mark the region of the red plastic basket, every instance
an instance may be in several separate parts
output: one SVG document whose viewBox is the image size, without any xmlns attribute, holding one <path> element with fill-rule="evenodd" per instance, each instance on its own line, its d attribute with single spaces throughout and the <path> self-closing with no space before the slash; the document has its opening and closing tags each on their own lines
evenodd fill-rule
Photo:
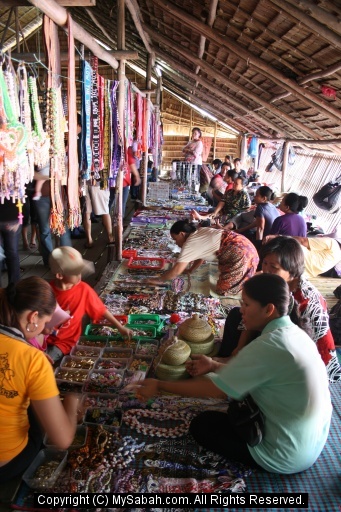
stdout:
<svg viewBox="0 0 341 512">
<path fill-rule="evenodd" d="M 135 258 L 137 257 L 137 250 L 131 249 L 126 249 L 122 251 L 122 257 L 126 259 Z"/>
<path fill-rule="evenodd" d="M 165 264 L 165 262 L 164 258 L 152 257 L 145 257 L 139 256 L 141 257 L 131 258 L 130 259 L 128 263 L 128 267 L 131 269 L 144 269 L 159 270 L 163 268 Z"/>
</svg>

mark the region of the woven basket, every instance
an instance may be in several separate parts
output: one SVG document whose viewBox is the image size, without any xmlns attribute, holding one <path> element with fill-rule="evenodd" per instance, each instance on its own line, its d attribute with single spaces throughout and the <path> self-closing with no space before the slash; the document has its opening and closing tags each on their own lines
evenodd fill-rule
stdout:
<svg viewBox="0 0 341 512">
<path fill-rule="evenodd" d="M 197 343 L 203 342 L 209 338 L 212 334 L 212 330 L 208 322 L 200 318 L 198 314 L 194 314 L 192 317 L 186 320 L 179 326 L 178 333 L 179 337 L 187 342 Z"/>
<path fill-rule="evenodd" d="M 191 350 L 188 344 L 184 341 L 174 337 L 174 344 L 168 347 L 165 351 L 161 359 L 161 363 L 172 366 L 178 366 L 183 364 L 188 358 L 190 356 Z"/>
<path fill-rule="evenodd" d="M 213 333 L 211 336 L 203 342 L 197 343 L 199 342 L 191 342 L 187 341 L 185 342 L 189 345 L 191 352 L 191 354 L 204 354 L 206 355 L 213 351 L 214 343 L 215 341 Z"/>
<path fill-rule="evenodd" d="M 156 377 L 161 380 L 170 381 L 185 379 L 190 377 L 186 370 L 185 365 L 172 366 L 165 364 L 160 363 L 155 370 Z"/>
</svg>

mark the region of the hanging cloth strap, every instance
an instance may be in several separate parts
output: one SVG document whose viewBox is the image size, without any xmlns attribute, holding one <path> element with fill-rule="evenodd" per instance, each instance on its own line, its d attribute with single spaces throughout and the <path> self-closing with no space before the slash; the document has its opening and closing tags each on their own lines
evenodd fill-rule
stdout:
<svg viewBox="0 0 341 512">
<path fill-rule="evenodd" d="M 82 179 L 89 180 L 92 166 L 91 135 L 91 94 L 92 74 L 92 70 L 90 64 L 83 60 L 82 67 L 82 133 L 82 159 L 81 163 Z"/>
<path fill-rule="evenodd" d="M 115 186 L 117 176 L 119 169 L 121 159 L 121 155 L 122 149 L 120 137 L 118 117 L 118 112 L 117 93 L 119 82 L 117 81 L 113 81 L 111 87 L 110 96 L 111 106 L 112 140 L 111 164 L 110 169 L 110 186 Z"/>
<path fill-rule="evenodd" d="M 91 105 L 92 129 L 92 152 L 93 156 L 92 165 L 93 176 L 94 180 L 100 179 L 100 173 L 99 175 L 100 165 L 100 140 L 99 117 L 99 109 L 98 86 L 98 61 L 97 57 L 92 57 L 92 82 Z"/>
<path fill-rule="evenodd" d="M 68 136 L 68 174 L 67 185 L 69 209 L 68 222 L 70 229 L 73 229 L 79 226 L 81 219 L 78 189 L 78 165 L 77 142 L 77 122 L 76 99 L 75 61 L 75 55 L 73 31 L 73 20 L 68 12 L 68 50 L 69 54 L 68 93 L 68 127 L 69 131 Z"/>
</svg>

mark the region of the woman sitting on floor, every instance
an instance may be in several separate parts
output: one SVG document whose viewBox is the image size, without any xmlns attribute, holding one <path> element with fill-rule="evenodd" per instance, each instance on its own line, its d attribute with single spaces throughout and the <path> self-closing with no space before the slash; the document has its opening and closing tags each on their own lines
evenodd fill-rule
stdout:
<svg viewBox="0 0 341 512">
<path fill-rule="evenodd" d="M 41 278 L 29 277 L 0 290 L 0 433 L 0 483 L 3 483 L 21 474 L 31 463 L 42 446 L 44 430 L 53 444 L 60 449 L 66 449 L 72 442 L 76 429 L 78 399 L 73 395 L 65 396 L 63 404 L 60 400 L 52 366 L 43 352 L 33 347 L 28 341 L 43 331 L 46 323 L 50 320 L 56 307 L 56 300 L 51 286 Z"/>
<path fill-rule="evenodd" d="M 264 273 L 280 275 L 288 284 L 297 305 L 292 313 L 297 315 L 305 329 L 316 344 L 319 353 L 326 367 L 328 378 L 332 382 L 341 380 L 341 368 L 336 354 L 334 340 L 330 328 L 326 302 L 318 290 L 302 276 L 304 269 L 304 256 L 301 246 L 293 237 L 277 237 L 266 244 L 262 249 L 262 269 Z M 226 319 L 222 343 L 218 354 L 219 358 L 236 355 L 247 343 L 258 335 L 254 332 L 245 329 L 241 322 L 241 312 L 239 308 L 233 308 Z M 194 376 L 213 371 L 222 364 L 222 360 L 213 361 L 205 356 L 200 356 L 190 363 L 189 371 Z"/>
<path fill-rule="evenodd" d="M 269 234 L 265 241 L 265 242 L 271 239 L 271 235 L 284 235 L 306 237 L 307 233 L 307 226 L 303 217 L 298 213 L 302 212 L 308 203 L 307 197 L 299 195 L 295 193 L 288 193 L 283 198 L 278 208 L 285 214 L 276 218 L 273 223 Z"/>
<path fill-rule="evenodd" d="M 266 419 L 263 440 L 252 448 L 242 440 L 228 422 L 226 412 L 206 411 L 193 418 L 189 431 L 200 445 L 229 459 L 262 468 L 272 473 L 289 474 L 304 471 L 313 465 L 319 456 L 327 440 L 332 412 L 327 376 L 321 359 L 311 338 L 289 319 L 288 313 L 290 294 L 287 284 L 279 275 L 259 274 L 244 283 L 242 292 L 243 304 L 241 308 L 243 320 L 247 329 L 262 333 L 215 374 L 185 381 L 171 382 L 148 379 L 136 385 L 137 397 L 146 400 L 162 391 L 169 392 L 185 396 L 223 398 L 227 396 L 240 401 L 249 393 Z"/>
<path fill-rule="evenodd" d="M 253 244 L 242 235 L 229 231 L 219 230 L 207 227 L 198 227 L 187 220 L 182 220 L 174 223 L 170 230 L 171 237 L 181 249 L 180 255 L 172 268 L 162 274 L 159 278 L 146 280 L 148 284 L 158 285 L 175 278 L 184 272 L 191 273 L 195 270 L 205 261 L 218 262 L 219 276 L 217 284 L 217 293 L 221 295 L 236 294 L 240 292 L 244 281 L 254 275 L 259 261 L 257 251 Z M 186 271 L 187 266 L 192 262 L 191 267 Z"/>
<path fill-rule="evenodd" d="M 244 188 L 244 182 L 242 177 L 236 177 L 233 184 L 233 189 L 226 188 L 224 195 L 213 212 L 208 215 L 201 215 L 192 209 L 191 214 L 195 220 L 217 219 L 217 227 L 222 227 L 232 218 L 241 212 L 249 210 L 251 203 L 250 197 L 248 193 Z"/>
</svg>

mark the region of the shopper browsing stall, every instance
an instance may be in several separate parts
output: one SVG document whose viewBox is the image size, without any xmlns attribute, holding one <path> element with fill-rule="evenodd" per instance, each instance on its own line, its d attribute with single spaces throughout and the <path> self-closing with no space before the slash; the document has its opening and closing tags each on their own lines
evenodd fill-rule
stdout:
<svg viewBox="0 0 341 512">
<path fill-rule="evenodd" d="M 242 235 L 229 231 L 205 227 L 198 227 L 187 220 L 182 220 L 174 223 L 170 230 L 171 237 L 181 249 L 178 259 L 174 266 L 156 279 L 147 280 L 149 284 L 159 285 L 176 277 L 185 272 L 189 264 L 191 264 L 186 273 L 193 273 L 205 261 L 218 262 L 219 274 L 217 285 L 217 291 L 220 295 L 235 294 L 239 293 L 245 280 L 253 276 L 257 268 L 259 260 L 256 249 L 252 243 Z"/>
<path fill-rule="evenodd" d="M 91 274 L 94 270 L 94 266 L 92 262 L 83 259 L 81 254 L 76 250 L 70 247 L 61 247 L 52 251 L 49 262 L 51 270 L 55 275 L 55 279 L 50 283 L 58 302 L 62 309 L 68 312 L 71 317 L 68 321 L 61 325 L 59 329 L 56 333 L 50 335 L 47 340 L 48 345 L 47 354 L 56 362 L 69 353 L 78 340 L 81 334 L 81 325 L 83 316 L 88 315 L 94 322 L 98 322 L 104 318 L 119 330 L 122 336 L 130 337 L 131 331 L 122 326 L 118 320 L 109 312 L 94 290 L 86 283 L 82 282 L 82 275 Z"/>
<path fill-rule="evenodd" d="M 56 300 L 52 289 L 46 281 L 37 277 L 29 277 L 0 290 L 0 342 L 1 346 L 0 367 L 0 484 L 7 481 L 21 473 L 30 465 L 40 448 L 43 438 L 41 427 L 45 430 L 54 445 L 60 449 L 66 449 L 71 443 L 74 437 L 76 426 L 78 399 L 72 395 L 66 396 L 62 405 L 51 365 L 45 355 L 30 344 L 30 340 L 44 330 L 46 324 L 51 318 L 56 306 Z"/>
<path fill-rule="evenodd" d="M 242 316 L 247 329 L 260 331 L 261 335 L 245 348 L 216 374 L 186 381 L 170 382 L 148 379 L 136 386 L 137 397 L 146 400 L 162 391 L 169 392 L 185 396 L 223 398 L 227 396 L 240 401 L 249 394 L 264 415 L 265 423 L 263 440 L 253 448 L 247 444 L 229 422 L 225 412 L 205 411 L 193 419 L 189 431 L 200 445 L 227 458 L 253 466 L 259 466 L 269 472 L 284 474 L 291 474 L 306 470 L 316 462 L 327 440 L 332 412 L 327 376 L 315 346 L 309 336 L 291 321 L 287 315 L 290 301 L 290 293 L 286 282 L 279 276 L 260 273 L 244 283 L 242 295 Z"/>
</svg>

